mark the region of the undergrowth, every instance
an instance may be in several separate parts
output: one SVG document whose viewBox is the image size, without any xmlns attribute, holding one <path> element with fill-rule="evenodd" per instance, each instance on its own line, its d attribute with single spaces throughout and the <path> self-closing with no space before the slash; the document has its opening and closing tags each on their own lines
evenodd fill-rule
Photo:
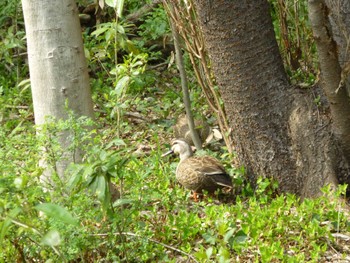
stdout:
<svg viewBox="0 0 350 263">
<path fill-rule="evenodd" d="M 89 61 L 96 117 L 94 121 L 82 118 L 78 119 L 68 110 L 69 119 L 65 121 L 50 120 L 40 128 L 41 134 L 36 134 L 37 129 L 34 125 L 27 69 L 20 54 L 24 46 L 23 19 L 18 15 L 19 1 L 5 1 L 0 16 L 0 23 L 11 21 L 19 27 L 9 26 L 0 40 L 7 44 L 0 48 L 2 64 L 0 82 L 0 230 L 0 262 L 282 262 L 315 262 L 326 261 L 330 252 L 344 258 L 350 253 L 348 247 L 336 234 L 349 235 L 350 229 L 349 214 L 344 201 L 345 186 L 340 186 L 336 191 L 326 186 L 319 198 L 301 200 L 295 195 L 278 193 L 278 183 L 261 177 L 254 188 L 246 182 L 244 167 L 230 167 L 232 158 L 223 149 L 206 152 L 219 158 L 224 163 L 232 178 L 236 189 L 235 194 L 222 199 L 208 196 L 197 203 L 190 198 L 190 193 L 179 185 L 175 179 L 176 159 L 160 158 L 168 148 L 174 117 L 183 112 L 177 71 L 168 58 L 169 68 L 163 72 L 150 69 L 146 63 L 158 59 L 157 51 L 146 53 L 147 48 L 140 40 L 130 41 L 129 25 L 121 23 L 117 30 L 122 36 L 115 44 L 112 39 L 114 23 L 102 23 L 91 35 L 85 35 L 87 53 Z M 54 187 L 42 186 L 41 181 L 45 170 L 39 164 L 45 156 L 47 166 L 55 170 L 55 163 L 63 157 L 57 136 L 68 131 L 72 136 L 72 143 L 68 150 L 73 153 L 82 145 L 84 154 L 82 162 L 70 165 L 64 180 L 53 175 Z M 154 40 L 169 32 L 162 9 L 157 8 L 153 14 L 148 14 L 143 20 L 145 24 L 137 29 L 144 40 Z M 193 80 L 191 84 L 193 107 L 199 112 L 206 112 L 208 107 L 202 103 L 205 99 Z M 305 81 L 306 74 L 303 68 L 301 76 L 293 75 L 297 81 Z M 129 1 L 128 5 L 138 8 L 139 1 Z M 311 53 L 302 53 L 309 58 L 308 63 L 312 64 Z M 115 51 L 119 52 L 118 61 L 114 61 Z M 188 72 L 190 80 L 194 79 L 193 72 Z"/>
<path fill-rule="evenodd" d="M 260 178 L 255 189 L 248 184 L 241 183 L 239 193 L 222 203 L 213 197 L 206 197 L 198 203 L 192 201 L 188 192 L 176 183 L 174 173 L 176 162 L 162 159 L 161 155 L 166 149 L 159 135 L 150 136 L 147 141 L 152 147 L 147 154 L 136 154 L 138 140 L 133 142 L 125 138 L 113 138 L 113 129 L 98 127 L 94 130 L 85 131 L 86 120 L 76 121 L 74 126 L 71 119 L 65 122 L 48 123 L 49 130 L 55 128 L 57 132 L 73 127 L 77 135 L 93 133 L 95 137 L 85 148 L 87 153 L 82 164 L 72 165 L 67 176 L 67 181 L 59 188 L 43 190 L 39 182 L 43 169 L 37 166 L 41 156 L 38 146 L 45 142 L 46 149 L 59 151 L 52 138 L 35 136 L 34 129 L 24 131 L 18 128 L 17 132 L 9 137 L 7 129 L 1 128 L 1 163 L 2 171 L 0 196 L 1 226 L 0 239 L 2 246 L 0 257 L 3 262 L 36 260 L 42 262 L 72 261 L 95 262 L 105 261 L 146 262 L 232 262 L 318 262 L 329 249 L 337 245 L 332 233 L 350 232 L 350 222 L 342 205 L 341 196 L 346 191 L 344 186 L 334 192 L 328 187 L 324 188 L 324 195 L 318 198 L 301 200 L 293 194 L 277 194 L 278 184 L 268 179 Z M 235 182 L 244 182 L 242 169 L 228 168 Z M 112 200 L 109 194 L 109 181 L 118 187 L 119 198 Z"/>
</svg>

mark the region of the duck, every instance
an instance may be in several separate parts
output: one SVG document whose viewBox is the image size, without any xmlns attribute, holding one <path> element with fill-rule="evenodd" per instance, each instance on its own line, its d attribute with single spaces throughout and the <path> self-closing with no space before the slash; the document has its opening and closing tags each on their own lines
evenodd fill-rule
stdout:
<svg viewBox="0 0 350 263">
<path fill-rule="evenodd" d="M 229 191 L 233 188 L 232 180 L 219 160 L 213 157 L 207 155 L 203 156 L 193 156 L 193 152 L 191 147 L 184 139 L 176 139 L 172 141 L 171 150 L 162 155 L 163 157 L 172 154 L 179 155 L 180 161 L 176 169 L 176 180 L 184 187 L 192 191 L 194 201 L 198 203 L 198 197 L 204 190 L 208 193 L 213 193 L 218 190 Z"/>
<path fill-rule="evenodd" d="M 177 118 L 176 123 L 173 127 L 174 136 L 178 139 L 182 139 L 191 145 L 194 145 L 188 124 L 187 116 L 186 114 L 182 114 Z M 203 116 L 198 117 L 200 118 L 195 119 L 195 128 L 197 131 L 199 136 L 202 143 L 206 140 L 210 133 L 211 132 L 210 127 L 208 123 Z"/>
</svg>

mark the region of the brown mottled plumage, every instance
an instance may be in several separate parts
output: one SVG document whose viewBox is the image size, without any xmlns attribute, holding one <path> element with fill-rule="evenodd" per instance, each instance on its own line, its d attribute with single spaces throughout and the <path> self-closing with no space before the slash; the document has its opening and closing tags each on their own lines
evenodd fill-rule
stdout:
<svg viewBox="0 0 350 263">
<path fill-rule="evenodd" d="M 184 113 L 178 117 L 176 124 L 173 127 L 174 134 L 175 138 L 180 139 L 180 138 L 186 141 L 189 145 L 194 145 L 188 124 L 187 117 Z M 210 133 L 210 128 L 207 122 L 204 117 L 203 118 L 195 120 L 195 128 L 197 131 L 199 136 L 202 143 L 206 140 Z"/>
<path fill-rule="evenodd" d="M 204 190 L 210 193 L 212 193 L 219 189 L 232 189 L 232 182 L 230 177 L 227 173 L 224 168 L 218 160 L 210 156 L 192 156 L 193 154 L 191 147 L 183 140 L 178 139 L 173 141 L 172 146 L 172 150 L 163 155 L 164 156 L 173 153 L 180 155 L 180 161 L 176 170 L 176 177 L 180 184 L 186 188 L 192 190 L 194 195 L 194 198 L 197 202 L 197 194 Z"/>
</svg>

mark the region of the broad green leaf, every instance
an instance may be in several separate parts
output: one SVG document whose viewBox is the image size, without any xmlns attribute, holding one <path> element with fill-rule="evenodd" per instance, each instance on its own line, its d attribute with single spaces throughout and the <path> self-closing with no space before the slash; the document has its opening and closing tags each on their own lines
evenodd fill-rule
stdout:
<svg viewBox="0 0 350 263">
<path fill-rule="evenodd" d="M 117 27 L 117 32 L 121 34 L 125 34 L 125 29 L 122 25 L 118 24 Z"/>
<path fill-rule="evenodd" d="M 101 27 L 97 29 L 90 34 L 93 36 L 98 36 L 102 34 L 106 31 L 110 29 L 109 27 Z"/>
<path fill-rule="evenodd" d="M 76 186 L 81 180 L 82 176 L 82 172 L 85 167 L 84 165 L 78 165 L 76 164 L 69 167 L 69 171 L 71 175 L 71 176 L 68 181 L 67 185 L 70 190 Z"/>
<path fill-rule="evenodd" d="M 71 215 L 66 209 L 58 205 L 50 203 L 43 203 L 36 206 L 35 205 L 35 209 L 36 209 L 43 212 L 48 216 L 68 224 L 72 224 L 74 225 L 78 224 L 78 220 Z"/>
<path fill-rule="evenodd" d="M 95 165 L 93 164 L 88 164 L 84 165 L 83 173 L 83 177 L 85 180 L 89 177 L 93 175 L 95 171 Z"/>
<path fill-rule="evenodd" d="M 116 94 L 117 96 L 121 96 L 123 92 L 123 91 L 127 86 L 129 83 L 130 77 L 128 76 L 123 76 L 118 82 L 115 88 Z"/>
<path fill-rule="evenodd" d="M 104 176 L 98 176 L 95 183 L 96 185 L 95 192 L 99 200 L 102 201 L 104 200 L 106 194 L 106 190 L 107 184 L 106 180 Z"/>
<path fill-rule="evenodd" d="M 243 230 L 241 230 L 237 232 L 234 238 L 234 243 L 243 243 L 247 240 L 248 236 L 246 234 Z"/>
<path fill-rule="evenodd" d="M 45 234 L 45 235 L 42 239 L 41 243 L 45 245 L 52 246 L 58 246 L 61 242 L 61 240 L 59 232 L 56 230 L 52 230 Z"/>
</svg>

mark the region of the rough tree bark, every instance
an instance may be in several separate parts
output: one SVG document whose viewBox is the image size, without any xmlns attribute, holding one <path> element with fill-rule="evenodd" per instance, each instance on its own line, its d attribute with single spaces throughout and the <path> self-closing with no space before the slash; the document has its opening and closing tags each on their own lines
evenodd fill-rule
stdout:
<svg viewBox="0 0 350 263">
<path fill-rule="evenodd" d="M 341 85 L 337 88 L 342 88 L 346 87 L 347 92 L 350 97 L 350 14 L 350 1 L 344 0 L 325 0 L 321 5 L 327 20 L 326 26 L 331 38 L 334 40 L 333 44 L 335 44 L 337 49 L 337 54 L 338 62 L 342 70 L 341 75 Z M 311 4 L 313 1 L 310 1 Z"/>
<path fill-rule="evenodd" d="M 212 63 L 212 67 L 225 105 L 226 114 L 233 131 L 233 139 L 238 154 L 248 173 L 254 181 L 256 176 L 274 177 L 278 180 L 281 190 L 298 194 L 302 196 L 314 196 L 319 194 L 322 186 L 328 183 L 337 184 L 338 180 L 337 175 L 341 175 L 344 180 L 348 180 L 348 169 L 337 144 L 332 135 L 327 101 L 323 102 L 324 109 L 316 106 L 313 102 L 313 97 L 318 90 L 303 90 L 290 86 L 287 79 L 277 45 L 269 12 L 269 6 L 267 0 L 204 1 L 194 0 L 198 16 L 204 35 L 206 47 Z"/>
<path fill-rule="evenodd" d="M 50 115 L 58 119 L 64 119 L 68 116 L 64 106 L 67 100 L 69 108 L 72 109 L 77 116 L 93 116 L 92 100 L 90 91 L 88 74 L 86 60 L 84 54 L 82 38 L 78 15 L 78 11 L 74 0 L 62 0 L 58 1 L 42 0 L 22 0 L 26 31 L 29 66 L 33 100 L 35 119 L 35 123 L 38 125 L 45 123 L 46 116 Z M 73 160 L 77 161 L 79 157 L 77 153 L 73 153 L 65 152 L 64 157 L 56 166 L 56 171 L 61 178 L 66 167 Z M 66 150 L 70 143 L 68 134 L 63 134 L 60 138 L 62 149 Z"/>
<path fill-rule="evenodd" d="M 333 131 L 336 137 L 342 144 L 342 148 L 348 161 L 350 161 L 350 103 L 346 88 L 346 81 L 347 75 L 342 81 L 342 64 L 344 69 L 346 68 L 347 54 L 349 41 L 345 39 L 350 37 L 347 31 L 346 24 L 341 23 L 341 9 L 336 8 L 336 3 L 330 4 L 334 10 L 331 16 L 331 12 L 324 0 L 309 0 L 309 14 L 319 55 L 319 60 L 321 71 L 321 86 L 328 99 L 332 116 L 332 121 Z M 338 42 L 335 41 L 333 31 L 338 32 L 336 35 Z M 341 5 L 339 0 L 328 1 L 333 2 L 337 1 Z M 339 58 L 343 61 L 341 64 Z"/>
</svg>

